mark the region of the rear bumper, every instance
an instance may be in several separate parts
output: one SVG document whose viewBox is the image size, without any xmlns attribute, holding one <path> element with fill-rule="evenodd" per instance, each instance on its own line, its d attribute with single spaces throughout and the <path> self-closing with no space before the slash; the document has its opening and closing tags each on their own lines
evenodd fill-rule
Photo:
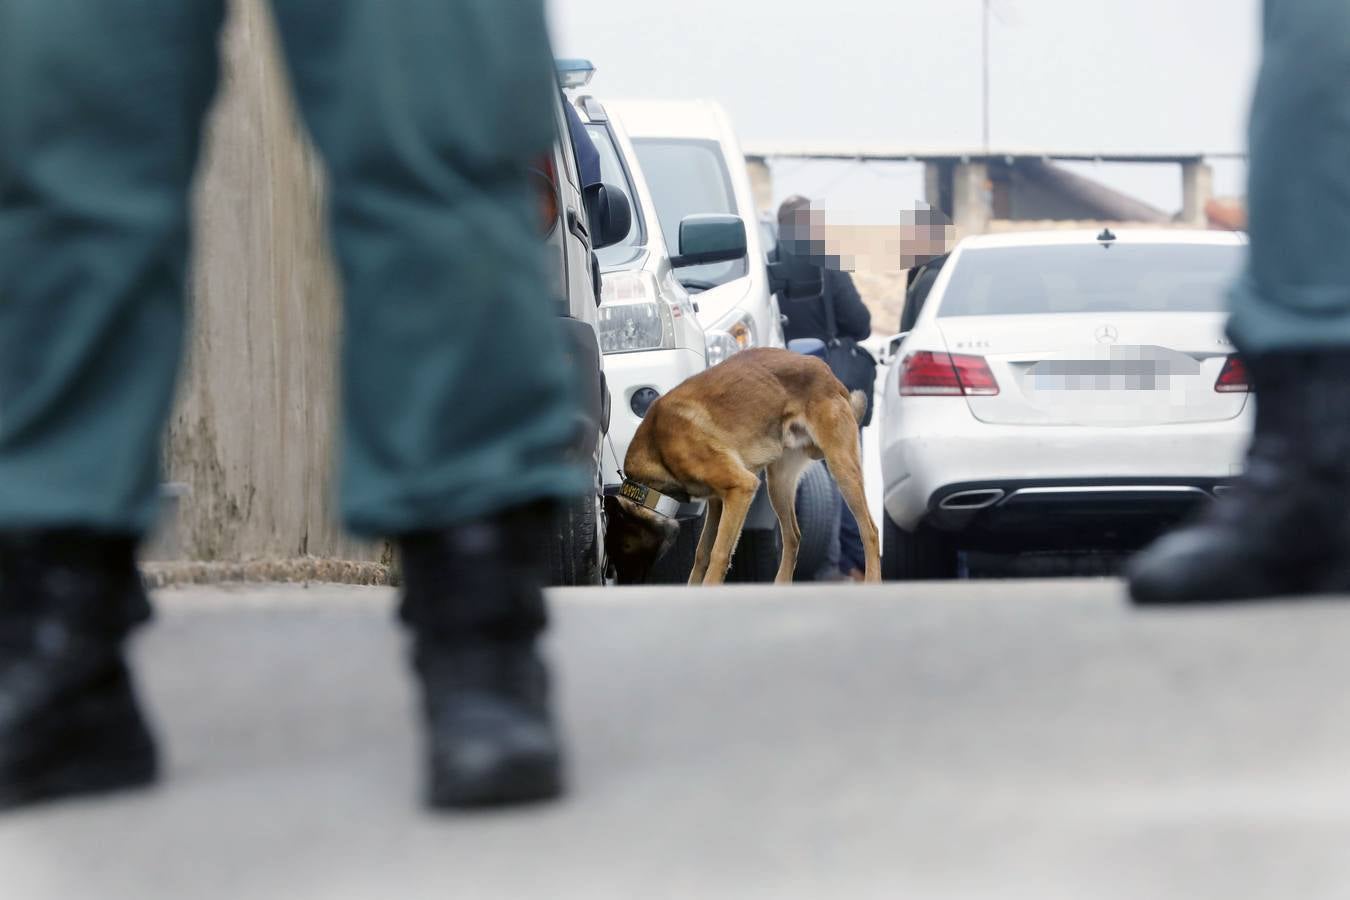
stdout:
<svg viewBox="0 0 1350 900">
<path fill-rule="evenodd" d="M 1227 478 L 997 480 L 948 485 L 933 493 L 922 521 L 940 530 L 961 533 L 963 545 L 970 549 L 1066 549 L 1078 547 L 1135 547 L 1151 539 L 1162 529 L 1181 520 L 1223 489 Z"/>
<path fill-rule="evenodd" d="M 1180 425 L 1110 428 L 1062 426 L 992 426 L 973 422 L 965 410 L 932 406 L 897 427 L 882 449 L 886 512 L 897 525 L 911 531 L 922 522 L 950 531 L 1012 535 L 1055 531 L 1057 537 L 1100 521 L 1107 530 L 1115 523 L 1166 522 L 1191 510 L 1239 472 L 1250 436 L 1250 410 L 1229 421 Z M 905 414 L 917 405 L 906 404 Z"/>
</svg>

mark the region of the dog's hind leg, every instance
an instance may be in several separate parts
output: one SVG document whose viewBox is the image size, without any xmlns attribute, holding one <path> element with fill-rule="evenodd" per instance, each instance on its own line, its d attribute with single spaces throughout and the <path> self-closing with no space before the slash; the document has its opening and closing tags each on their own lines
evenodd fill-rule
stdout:
<svg viewBox="0 0 1350 900">
<path fill-rule="evenodd" d="M 817 409 L 811 419 L 813 437 L 823 453 L 844 500 L 856 520 L 864 547 L 866 582 L 877 582 L 881 581 L 879 533 L 867 507 L 861 464 L 861 446 L 856 419 L 849 404 L 840 400 L 832 400 L 829 405 Z"/>
<path fill-rule="evenodd" d="M 722 511 L 722 502 L 716 497 L 707 500 L 704 524 L 696 551 L 694 563 L 688 581 L 689 585 L 701 585 L 707 573 L 714 543 L 717 533 Z"/>
<path fill-rule="evenodd" d="M 831 461 L 831 470 L 835 475 L 841 494 L 855 518 L 864 547 L 865 565 L 865 581 L 870 582 L 881 582 L 880 553 L 880 539 L 877 527 L 870 514 L 866 500 L 860 462 L 855 456 L 851 465 L 843 464 L 838 468 Z"/>
<path fill-rule="evenodd" d="M 768 466 L 766 480 L 770 502 L 779 520 L 782 539 L 782 553 L 780 566 L 775 577 L 775 584 L 790 583 L 793 579 L 800 545 L 801 533 L 795 509 L 796 491 L 803 471 L 811 461 L 805 452 L 798 450 L 787 450 L 779 460 Z"/>
</svg>

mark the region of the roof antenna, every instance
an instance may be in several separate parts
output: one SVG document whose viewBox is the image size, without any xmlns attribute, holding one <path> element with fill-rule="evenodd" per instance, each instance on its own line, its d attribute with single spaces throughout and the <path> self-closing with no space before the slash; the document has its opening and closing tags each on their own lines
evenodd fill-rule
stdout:
<svg viewBox="0 0 1350 900">
<path fill-rule="evenodd" d="M 1107 226 L 1097 237 L 1098 242 L 1108 243 L 1113 242 L 1117 240 L 1116 235 Z"/>
</svg>

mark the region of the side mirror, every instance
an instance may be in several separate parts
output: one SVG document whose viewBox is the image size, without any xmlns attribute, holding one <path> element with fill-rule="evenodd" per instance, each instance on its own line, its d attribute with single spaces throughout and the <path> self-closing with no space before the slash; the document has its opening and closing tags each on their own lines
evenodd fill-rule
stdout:
<svg viewBox="0 0 1350 900">
<path fill-rule="evenodd" d="M 612 246 L 626 238 L 632 227 L 632 210 L 630 201 L 624 190 L 611 184 L 597 183 L 587 187 L 583 193 L 586 210 L 592 233 L 592 247 L 597 250 Z"/>
<path fill-rule="evenodd" d="M 824 271 L 819 267 L 790 262 L 779 261 L 768 264 L 769 285 L 771 293 L 784 295 L 789 299 L 807 299 L 821 296 L 824 290 Z"/>
<path fill-rule="evenodd" d="M 735 261 L 745 258 L 748 253 L 747 236 L 744 221 L 737 216 L 704 214 L 688 216 L 681 221 L 679 232 L 679 254 L 670 261 L 675 268 L 706 264 Z"/>
<path fill-rule="evenodd" d="M 910 332 L 906 331 L 893 335 L 887 339 L 883 350 L 882 350 L 880 362 L 883 365 L 889 365 L 895 361 L 899 355 L 899 350 L 904 340 Z"/>
</svg>

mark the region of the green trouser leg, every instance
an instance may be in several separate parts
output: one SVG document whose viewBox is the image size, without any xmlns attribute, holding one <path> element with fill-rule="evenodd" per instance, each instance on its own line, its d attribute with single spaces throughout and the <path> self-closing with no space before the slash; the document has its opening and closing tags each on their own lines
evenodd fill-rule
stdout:
<svg viewBox="0 0 1350 900">
<path fill-rule="evenodd" d="M 200 120 L 215 87 L 221 0 L 103 0 L 3 0 L 0 4 L 0 529 L 81 526 L 140 533 L 151 523 L 156 503 L 158 442 L 172 397 L 184 316 L 183 286 L 188 234 L 187 192 L 197 158 Z"/>
<path fill-rule="evenodd" d="M 343 516 L 357 533 L 390 534 L 460 521 L 541 497 L 578 495 L 588 489 L 592 477 L 565 461 L 565 447 L 576 438 L 577 400 L 544 272 L 542 242 L 525 172 L 554 141 L 556 86 L 541 0 L 278 0 L 274 5 L 303 115 L 331 172 L 332 219 L 346 295 L 343 349 L 344 454 L 341 479 Z"/>
<path fill-rule="evenodd" d="M 349 526 L 366 533 L 395 533 L 459 521 L 525 501 L 584 490 L 587 476 L 560 461 L 576 420 L 560 335 L 549 309 L 523 169 L 552 138 L 548 47 L 539 0 L 279 0 L 276 11 L 303 111 L 333 177 L 333 222 L 345 285 L 343 510 Z M 143 532 L 154 517 L 156 479 L 155 453 L 170 400 L 181 339 L 187 188 L 195 162 L 200 121 L 214 86 L 219 0 L 6 0 L 0 7 L 0 528 L 79 525 Z"/>
<path fill-rule="evenodd" d="M 1251 247 L 1248 269 L 1232 293 L 1233 317 L 1230 326 L 1236 344 L 1246 353 L 1323 348 L 1350 347 L 1350 191 L 1350 4 L 1343 0 L 1266 0 L 1262 65 L 1250 118 L 1249 210 Z"/>
</svg>

